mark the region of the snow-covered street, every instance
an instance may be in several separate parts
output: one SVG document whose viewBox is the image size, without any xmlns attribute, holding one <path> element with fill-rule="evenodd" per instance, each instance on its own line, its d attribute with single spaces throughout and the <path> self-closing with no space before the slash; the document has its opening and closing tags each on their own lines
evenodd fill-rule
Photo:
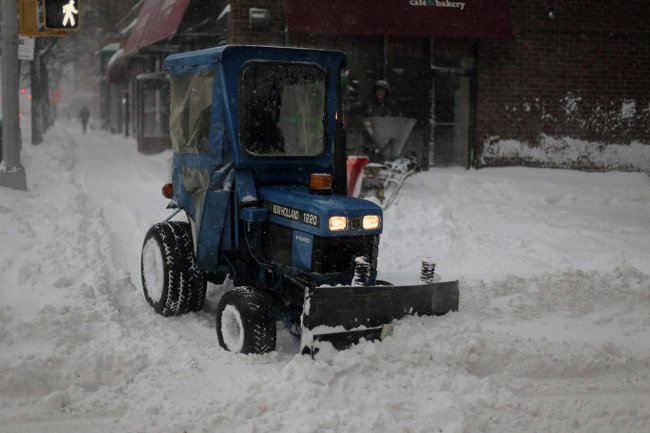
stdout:
<svg viewBox="0 0 650 433">
<path fill-rule="evenodd" d="M 369 432 L 516 433 L 522 432 L 639 433 L 650 430 L 650 177 L 644 173 L 595 173 L 531 168 L 434 169 L 409 178 L 397 203 L 385 213 L 385 227 L 380 246 L 379 269 L 381 277 L 400 284 L 417 280 L 419 256 L 431 255 L 444 278 L 460 278 L 460 312 L 441 317 L 411 318 L 399 322 L 393 335 L 380 342 L 364 342 L 346 351 L 323 354 L 317 361 L 298 355 L 298 344 L 284 331 L 279 337 L 277 352 L 262 356 L 235 355 L 220 349 L 214 327 L 214 308 L 223 288 L 210 286 L 205 311 L 169 319 L 155 314 L 141 295 L 140 250 L 147 228 L 170 215 L 160 191 L 168 176 L 169 152 L 152 156 L 137 154 L 134 140 L 96 130 L 81 135 L 79 126 L 62 123 L 50 130 L 41 146 L 24 145 L 23 160 L 27 171 L 29 192 L 0 189 L 0 433 L 134 432 Z"/>
</svg>

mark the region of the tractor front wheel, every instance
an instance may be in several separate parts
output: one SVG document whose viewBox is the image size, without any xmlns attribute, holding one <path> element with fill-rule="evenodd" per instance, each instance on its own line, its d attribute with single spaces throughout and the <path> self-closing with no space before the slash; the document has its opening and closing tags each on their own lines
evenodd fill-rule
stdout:
<svg viewBox="0 0 650 433">
<path fill-rule="evenodd" d="M 143 243 L 141 263 L 142 282 L 144 297 L 157 313 L 166 316 L 178 316 L 191 311 L 198 311 L 202 309 L 205 300 L 207 283 L 205 275 L 197 267 L 194 261 L 194 251 L 190 225 L 184 222 L 173 221 L 156 224 L 150 228 Z"/>
<path fill-rule="evenodd" d="M 276 326 L 271 307 L 266 296 L 258 290 L 252 287 L 235 287 L 224 294 L 219 302 L 217 307 L 216 326 L 219 343 L 224 349 L 236 353 L 253 354 L 266 353 L 275 350 L 276 340 Z"/>
</svg>

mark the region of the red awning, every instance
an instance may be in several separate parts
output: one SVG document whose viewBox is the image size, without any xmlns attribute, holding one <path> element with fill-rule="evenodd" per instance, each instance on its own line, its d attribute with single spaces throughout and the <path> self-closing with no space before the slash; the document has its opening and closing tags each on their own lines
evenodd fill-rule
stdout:
<svg viewBox="0 0 650 433">
<path fill-rule="evenodd" d="M 146 47 L 175 34 L 182 20 L 190 0 L 145 0 L 137 18 L 137 23 L 131 32 L 124 47 L 124 55 L 129 56 L 135 53 L 140 49 Z"/>
<path fill-rule="evenodd" d="M 513 36 L 508 0 L 386 0 L 285 0 L 286 23 L 289 31 L 307 33 L 329 33 L 357 35 L 382 35 L 449 38 L 501 38 Z"/>
</svg>

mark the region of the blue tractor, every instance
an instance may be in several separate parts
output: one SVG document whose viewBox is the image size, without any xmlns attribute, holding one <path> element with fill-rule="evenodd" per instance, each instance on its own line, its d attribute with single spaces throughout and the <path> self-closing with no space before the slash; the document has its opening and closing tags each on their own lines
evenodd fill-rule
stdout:
<svg viewBox="0 0 650 433">
<path fill-rule="evenodd" d="M 169 219 L 151 227 L 144 240 L 141 266 L 144 297 L 156 312 L 164 316 L 175 316 L 203 309 L 207 280 L 219 284 L 229 277 L 234 283 L 217 304 L 216 329 L 220 345 L 231 352 L 262 353 L 275 350 L 276 322 L 285 321 L 301 341 L 301 351 L 313 353 L 326 341 L 340 350 L 362 339 L 379 338 L 388 332 L 393 321 L 405 316 L 443 314 L 458 309 L 458 281 L 434 282 L 433 264 L 424 262 L 419 284 L 398 287 L 377 279 L 377 256 L 383 220 L 382 209 L 372 202 L 346 196 L 346 146 L 341 107 L 340 74 L 347 60 L 341 52 L 291 48 L 246 46 L 226 46 L 168 56 L 163 64 L 171 79 L 170 133 L 173 145 L 172 183 L 164 186 L 163 194 L 171 200 L 169 206 L 185 213 L 188 222 Z"/>
</svg>

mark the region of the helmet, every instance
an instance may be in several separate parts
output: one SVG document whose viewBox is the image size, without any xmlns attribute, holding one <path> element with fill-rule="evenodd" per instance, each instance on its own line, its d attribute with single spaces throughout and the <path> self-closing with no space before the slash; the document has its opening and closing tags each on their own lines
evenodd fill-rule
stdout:
<svg viewBox="0 0 650 433">
<path fill-rule="evenodd" d="M 388 82 L 389 81 L 383 80 L 377 80 L 374 85 L 374 89 L 381 88 L 386 89 L 384 90 L 388 91 L 390 90 L 390 86 Z"/>
</svg>

